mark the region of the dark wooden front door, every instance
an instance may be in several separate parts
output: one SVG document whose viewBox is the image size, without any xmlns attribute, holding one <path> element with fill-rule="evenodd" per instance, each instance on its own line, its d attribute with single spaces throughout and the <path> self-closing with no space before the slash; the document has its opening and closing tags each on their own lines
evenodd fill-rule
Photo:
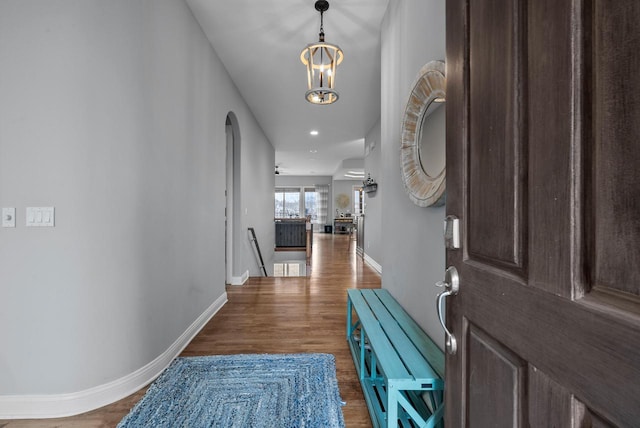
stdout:
<svg viewBox="0 0 640 428">
<path fill-rule="evenodd" d="M 447 300 L 447 324 L 459 342 L 457 353 L 446 357 L 446 423 L 448 427 L 539 427 L 640 426 L 640 2 L 636 0 L 447 0 L 447 214 L 460 217 L 462 248 L 447 250 L 447 266 L 455 266 L 460 276 L 460 292 Z"/>
</svg>

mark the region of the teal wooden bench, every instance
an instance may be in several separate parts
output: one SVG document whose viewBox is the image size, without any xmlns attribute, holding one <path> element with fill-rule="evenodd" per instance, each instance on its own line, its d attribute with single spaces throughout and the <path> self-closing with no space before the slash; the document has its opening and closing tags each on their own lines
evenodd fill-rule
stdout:
<svg viewBox="0 0 640 428">
<path fill-rule="evenodd" d="M 347 338 L 374 427 L 443 427 L 444 353 L 404 310 L 386 289 L 349 289 L 348 293 L 347 314 Z"/>
</svg>

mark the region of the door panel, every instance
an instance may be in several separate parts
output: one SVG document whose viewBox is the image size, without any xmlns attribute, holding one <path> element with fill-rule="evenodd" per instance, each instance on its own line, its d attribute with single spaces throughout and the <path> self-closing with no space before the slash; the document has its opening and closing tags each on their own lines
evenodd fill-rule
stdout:
<svg viewBox="0 0 640 428">
<path fill-rule="evenodd" d="M 467 394 L 468 410 L 467 420 L 474 426 L 485 427 L 513 427 L 524 426 L 523 401 L 526 378 L 526 363 L 513 353 L 474 325 L 470 325 L 467 350 L 468 372 L 468 390 Z M 492 394 L 487 394 L 486 385 L 492 385 Z"/>
<path fill-rule="evenodd" d="M 520 225 L 522 220 L 522 181 L 517 178 L 521 173 L 520 141 L 523 136 L 522 115 L 520 110 L 521 86 L 521 57 L 516 46 L 522 44 L 522 30 L 520 6 L 516 0 L 497 2 L 493 0 L 481 0 L 471 3 L 470 28 L 470 100 L 473 104 L 469 110 L 471 134 L 476 137 L 469 141 L 469 152 L 474 161 L 470 163 L 469 197 L 470 221 L 468 251 L 470 257 L 517 270 L 523 269 L 522 253 L 523 237 Z M 498 91 L 493 84 L 494 80 L 505 83 Z M 498 234 L 500 239 L 490 239 L 494 234 Z M 502 188 L 502 192 L 494 191 Z"/>
<path fill-rule="evenodd" d="M 537 251 L 529 253 L 530 270 L 528 284 L 564 297 L 581 294 L 584 287 L 583 271 L 579 267 L 582 252 L 578 225 L 572 225 L 572 221 L 582 222 L 582 218 L 578 198 L 581 191 L 580 168 L 573 173 L 572 168 L 579 168 L 582 155 L 582 79 L 584 74 L 583 57 L 584 44 L 580 35 L 588 19 L 579 6 L 570 1 L 536 0 L 528 3 L 527 14 L 527 84 L 529 96 L 525 103 L 527 108 L 529 149 L 528 199 L 535 202 L 530 206 L 529 245 Z M 575 266 L 573 271 L 566 266 Z M 555 21 L 559 25 L 549 25 Z"/>
<path fill-rule="evenodd" d="M 593 164 L 592 194 L 594 199 L 593 224 L 595 244 L 593 265 L 594 284 L 640 295 L 640 247 L 636 244 L 640 239 L 640 190 L 636 178 L 636 172 L 640 163 L 640 82 L 638 75 L 640 68 L 640 52 L 638 45 L 640 18 L 640 1 L 613 2 L 599 0 L 594 2 L 594 68 L 593 85 L 594 89 L 593 116 L 595 146 Z"/>
<path fill-rule="evenodd" d="M 640 225 L 640 44 L 640 3 L 636 0 L 576 0 L 564 2 L 553 0 L 447 0 L 447 214 L 461 218 L 462 248 L 447 250 L 447 264 L 456 267 L 460 276 L 459 295 L 447 299 L 447 324 L 459 341 L 458 353 L 447 357 L 446 390 L 446 426 L 637 426 L 640 417 Z"/>
</svg>

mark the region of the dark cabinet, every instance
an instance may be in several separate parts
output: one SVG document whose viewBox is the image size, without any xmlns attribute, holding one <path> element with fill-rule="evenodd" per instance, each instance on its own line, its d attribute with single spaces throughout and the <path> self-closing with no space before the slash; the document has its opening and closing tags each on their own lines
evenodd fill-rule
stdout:
<svg viewBox="0 0 640 428">
<path fill-rule="evenodd" d="M 306 245 L 307 224 L 305 219 L 275 219 L 275 243 L 276 247 L 305 247 Z"/>
</svg>

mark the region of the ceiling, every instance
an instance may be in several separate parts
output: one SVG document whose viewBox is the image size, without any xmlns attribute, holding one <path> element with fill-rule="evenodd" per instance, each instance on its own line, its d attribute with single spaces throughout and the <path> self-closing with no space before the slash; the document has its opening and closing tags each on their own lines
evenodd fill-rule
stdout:
<svg viewBox="0 0 640 428">
<path fill-rule="evenodd" d="M 330 105 L 313 105 L 306 101 L 304 95 L 307 88 L 306 70 L 300 59 L 300 53 L 307 44 L 318 41 L 320 13 L 313 8 L 316 0 L 186 0 L 259 124 L 275 149 L 276 164 L 283 175 L 330 175 L 339 180 L 348 168 L 343 168 L 344 159 L 362 159 L 364 155 L 364 138 L 378 120 L 380 112 L 380 26 L 389 0 L 330 0 L 330 8 L 324 15 L 325 41 L 339 45 L 344 52 L 344 60 L 336 72 L 336 88 L 340 95 L 339 101 Z M 310 130 L 318 130 L 318 136 L 310 136 Z"/>
</svg>

